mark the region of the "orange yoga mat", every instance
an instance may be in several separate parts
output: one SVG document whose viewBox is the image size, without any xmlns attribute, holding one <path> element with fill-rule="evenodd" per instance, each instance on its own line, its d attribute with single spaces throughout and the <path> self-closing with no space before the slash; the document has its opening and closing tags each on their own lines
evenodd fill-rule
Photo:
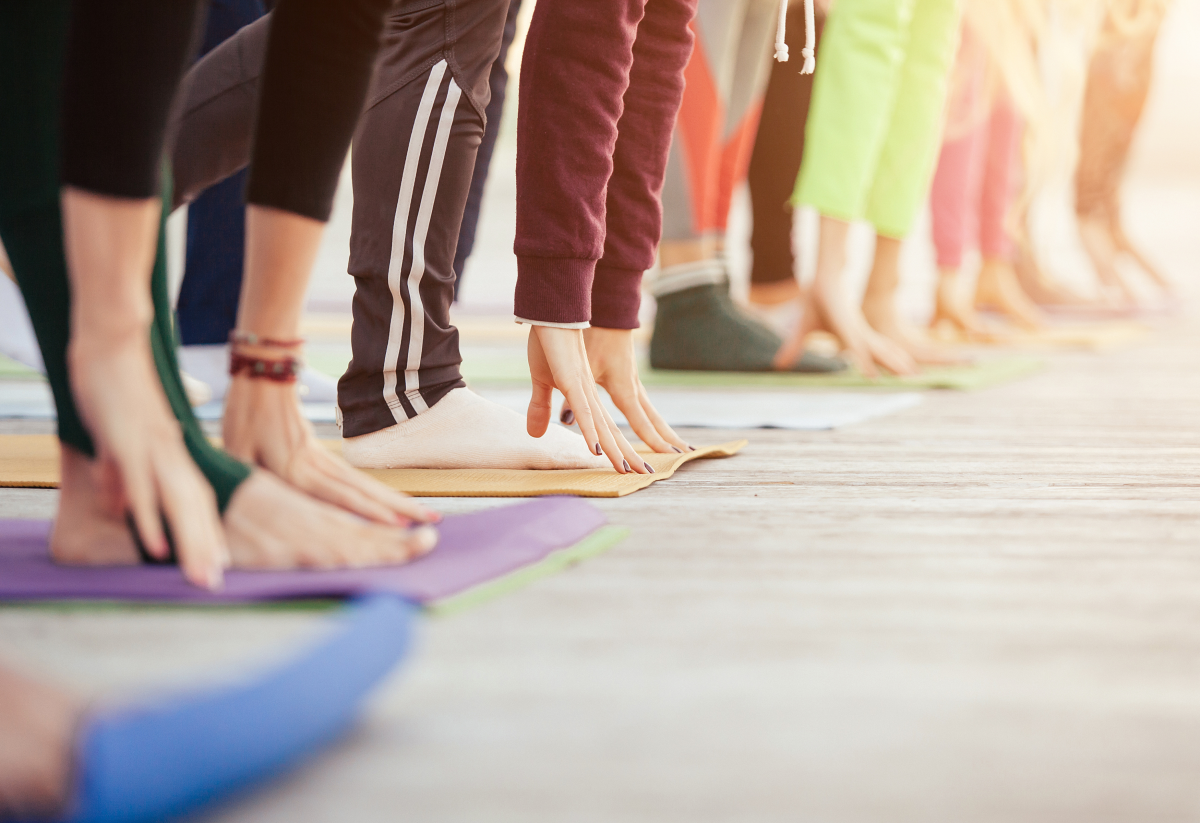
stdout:
<svg viewBox="0 0 1200 823">
<path fill-rule="evenodd" d="M 642 453 L 655 470 L 654 474 L 621 474 L 605 469 L 567 470 L 518 470 L 414 469 L 370 470 L 366 472 L 393 488 L 418 497 L 533 497 L 549 495 L 574 495 L 584 497 L 622 497 L 671 477 L 683 464 L 696 459 L 730 457 L 747 445 L 746 439 L 719 445 L 707 446 L 685 454 Z M 0 487 L 57 488 L 60 482 L 58 440 L 52 435 L 0 435 Z M 340 441 L 323 441 L 333 450 L 340 448 Z"/>
</svg>

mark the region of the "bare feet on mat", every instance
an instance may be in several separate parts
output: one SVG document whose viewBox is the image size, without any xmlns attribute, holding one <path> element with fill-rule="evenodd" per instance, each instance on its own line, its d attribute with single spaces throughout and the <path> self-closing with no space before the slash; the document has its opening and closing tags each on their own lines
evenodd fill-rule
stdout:
<svg viewBox="0 0 1200 823">
<path fill-rule="evenodd" d="M 1002 342 L 1005 337 L 1001 332 L 990 329 L 985 321 L 976 311 L 968 294 L 956 272 L 943 272 L 939 279 L 936 289 L 934 314 L 930 323 L 931 329 L 948 326 L 958 335 L 970 342 Z"/>
<path fill-rule="evenodd" d="M 387 525 L 407 525 L 411 522 L 429 523 L 438 520 L 438 515 L 427 507 L 360 472 L 322 446 L 302 412 L 294 384 L 237 376 L 231 380 L 223 421 L 224 446 L 231 455 L 253 465 L 261 466 L 312 498 L 332 504 L 374 522 Z"/>
<path fill-rule="evenodd" d="M 267 471 L 256 470 L 235 492 L 224 515 L 224 524 L 235 566 L 239 568 L 267 569 L 363 567 L 404 563 L 419 558 L 433 549 L 437 541 L 437 531 L 429 524 L 408 528 L 371 522 L 338 507 L 309 497 Z"/>
<path fill-rule="evenodd" d="M 64 240 L 73 299 L 68 360 L 72 391 L 82 418 L 96 443 L 96 481 L 117 498 L 117 510 L 130 513 L 144 547 L 153 556 L 164 557 L 169 553 L 165 527 L 169 527 L 183 574 L 194 584 L 206 587 L 219 586 L 228 557 L 213 492 L 186 451 L 180 426 L 172 414 L 153 363 L 149 330 L 153 315 L 149 284 L 161 208 L 158 199 L 134 200 L 107 197 L 65 187 L 62 197 Z"/>
<path fill-rule="evenodd" d="M 58 819 L 68 799 L 72 760 L 72 737 L 82 710 L 78 702 L 59 690 L 28 679 L 0 666 L 0 819 Z"/>
<path fill-rule="evenodd" d="M 980 270 L 976 286 L 975 305 L 976 309 L 993 309 L 1001 312 L 1018 325 L 1028 330 L 1035 331 L 1046 327 L 1046 322 L 1042 312 L 1022 288 L 1012 265 L 1004 261 L 994 260 L 985 260 Z"/>
<path fill-rule="evenodd" d="M 596 381 L 591 369 L 582 330 L 556 328 L 536 325 L 531 328 L 528 340 L 528 357 L 533 386 L 526 422 L 528 433 L 535 437 L 542 437 L 550 427 L 552 392 L 557 389 L 564 395 L 590 451 L 596 455 L 606 457 L 618 473 L 653 473 L 652 467 L 641 458 L 616 425 L 599 398 Z"/>
<path fill-rule="evenodd" d="M 1175 285 L 1135 246 L 1118 222 L 1111 226 L 1111 233 L 1115 247 L 1120 252 L 1130 257 L 1137 265 L 1161 291 L 1170 294 L 1175 294 Z"/>
<path fill-rule="evenodd" d="M 74 334 L 69 350 L 72 391 L 97 447 L 90 480 L 121 522 L 126 511 L 131 514 L 142 543 L 152 556 L 165 558 L 169 551 L 166 531 L 168 527 L 182 571 L 190 582 L 206 588 L 218 587 L 229 559 L 213 491 L 188 454 L 179 424 L 170 411 L 152 362 L 145 332 L 125 344 L 100 341 L 85 334 Z M 79 512 L 62 514 L 69 519 Z"/>
<path fill-rule="evenodd" d="M 223 518 L 224 534 L 229 547 L 232 567 L 285 569 L 311 567 L 331 568 L 403 563 L 427 553 L 436 542 L 436 532 L 428 526 L 415 529 L 377 525 L 307 496 L 266 471 L 257 468 L 234 494 Z M 132 565 L 140 562 L 116 495 L 98 479 L 98 466 L 74 449 L 63 446 L 59 509 L 49 543 L 54 561 L 72 565 Z"/>
<path fill-rule="evenodd" d="M 1106 220 L 1096 217 L 1080 217 L 1078 221 L 1080 237 L 1084 249 L 1092 263 L 1105 300 L 1110 306 L 1118 308 L 1132 308 L 1137 306 L 1138 300 L 1132 288 L 1117 267 L 1118 250 Z"/>
<path fill-rule="evenodd" d="M 863 316 L 870 327 L 902 348 L 917 364 L 937 366 L 954 365 L 963 365 L 970 362 L 970 358 L 960 354 L 948 351 L 928 337 L 925 332 L 903 318 L 897 308 L 894 298 L 874 300 L 868 296 L 863 303 Z"/>
<path fill-rule="evenodd" d="M 1099 301 L 1079 293 L 1044 272 L 1033 255 L 1028 252 L 1020 252 L 1014 266 L 1014 270 L 1022 289 L 1037 305 L 1047 307 L 1082 308 L 1093 308 L 1100 305 Z"/>
<path fill-rule="evenodd" d="M 859 308 L 837 290 L 825 290 L 816 283 L 808 296 L 801 320 L 795 332 L 781 347 L 775 358 L 776 367 L 782 369 L 796 360 L 804 349 L 806 338 L 814 331 L 826 331 L 835 336 L 856 367 L 867 377 L 878 377 L 881 368 L 898 375 L 909 375 L 917 373 L 917 365 L 911 355 L 900 346 L 872 329 Z"/>
<path fill-rule="evenodd" d="M 373 433 L 343 439 L 342 455 L 351 465 L 366 469 L 428 468 L 449 469 L 566 469 L 609 468 L 609 461 L 592 453 L 582 437 L 558 426 L 551 426 L 543 436 L 535 438 L 527 432 L 525 419 L 518 413 L 483 398 L 466 388 L 455 388 L 426 411 L 413 418 Z"/>
<path fill-rule="evenodd" d="M 59 504 L 49 542 L 51 556 L 59 563 L 74 565 L 114 565 L 137 564 L 139 560 L 133 539 L 120 507 L 120 497 L 112 486 L 103 482 L 99 474 L 99 467 L 80 452 L 62 443 L 60 462 L 61 474 Z"/>
</svg>

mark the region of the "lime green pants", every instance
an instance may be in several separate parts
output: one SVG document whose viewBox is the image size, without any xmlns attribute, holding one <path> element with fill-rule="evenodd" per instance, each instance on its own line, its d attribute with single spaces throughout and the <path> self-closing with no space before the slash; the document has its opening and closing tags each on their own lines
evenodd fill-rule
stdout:
<svg viewBox="0 0 1200 823">
<path fill-rule="evenodd" d="M 926 198 L 939 149 L 947 80 L 958 40 L 959 0 L 838 0 L 829 15 L 821 46 L 805 140 L 805 154 L 792 202 L 812 206 L 823 216 L 849 221 L 868 220 L 880 235 L 899 239 L 907 236 Z"/>
</svg>

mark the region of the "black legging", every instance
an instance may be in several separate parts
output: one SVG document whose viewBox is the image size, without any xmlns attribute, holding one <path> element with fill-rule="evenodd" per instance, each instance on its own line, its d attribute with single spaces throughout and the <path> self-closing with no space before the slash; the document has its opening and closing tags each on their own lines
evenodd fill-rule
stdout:
<svg viewBox="0 0 1200 823">
<path fill-rule="evenodd" d="M 59 439 L 89 456 L 94 446 L 75 408 L 65 362 L 71 308 L 57 192 L 62 183 L 116 197 L 148 198 L 160 195 L 159 173 L 171 100 L 186 65 L 199 3 L 195 0 L 127 0 L 73 3 L 70 42 L 67 47 L 67 0 L 39 0 L 33 3 L 0 3 L 0 236 L 7 248 L 34 325 L 57 406 Z M 267 70 L 276 75 L 272 100 L 259 110 L 273 112 L 292 104 L 307 113 L 306 127 L 289 136 L 285 130 L 259 129 L 267 181 L 285 176 L 284 185 L 266 185 L 253 202 L 327 220 L 337 178 L 365 93 L 388 0 L 283 0 L 279 7 L 290 7 L 289 22 L 275 39 Z M 165 258 L 161 238 L 151 286 L 156 315 L 150 334 L 156 366 L 191 455 L 215 491 L 222 511 L 249 470 L 207 442 L 185 399 L 174 354 L 166 292 Z M 352 51 L 359 42 L 364 53 L 350 58 L 320 44 L 326 41 Z M 271 140 L 306 144 L 283 149 L 268 147 Z M 289 77 L 289 63 L 311 63 Z M 336 22 L 343 16 L 349 21 L 342 33 Z M 373 33 L 368 30 L 373 9 L 377 20 Z M 340 118 L 349 122 L 338 128 L 328 122 Z M 323 80 L 306 87 L 314 72 Z"/>
<path fill-rule="evenodd" d="M 794 61 L 783 63 L 774 63 L 763 102 L 762 111 L 748 173 L 753 216 L 751 244 L 753 255 L 751 282 L 756 285 L 790 281 L 795 277 L 791 235 L 793 212 L 789 204 L 803 158 L 805 130 L 811 97 L 813 76 L 799 74 Z M 798 55 L 805 36 L 803 4 L 794 4 L 787 16 L 787 42 L 793 53 Z M 816 25 L 818 38 L 823 28 L 825 15 L 817 14 Z"/>
<path fill-rule="evenodd" d="M 151 198 L 160 192 L 159 168 L 164 154 L 171 102 L 187 67 L 202 5 L 201 0 L 121 0 L 103 3 L 74 0 L 63 89 L 62 183 L 100 194 L 132 198 Z M 275 10 L 264 70 L 247 197 L 249 203 L 278 209 L 324 221 L 328 220 L 339 174 L 363 105 L 390 0 L 281 0 Z"/>
</svg>

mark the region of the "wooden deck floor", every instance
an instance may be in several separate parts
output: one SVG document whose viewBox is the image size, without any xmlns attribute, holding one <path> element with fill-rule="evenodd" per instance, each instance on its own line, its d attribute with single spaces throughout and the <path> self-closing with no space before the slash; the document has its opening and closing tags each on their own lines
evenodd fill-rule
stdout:
<svg viewBox="0 0 1200 823">
<path fill-rule="evenodd" d="M 1194 325 L 1179 323 L 1138 347 L 1110 354 L 1057 354 L 1047 372 L 1005 387 L 969 394 L 934 393 L 921 408 L 835 433 L 747 432 L 753 444 L 734 460 L 698 464 L 632 498 L 599 502 L 615 523 L 632 527 L 633 536 L 606 555 L 471 612 L 424 622 L 414 663 L 383 691 L 358 733 L 305 771 L 217 817 L 229 821 L 762 821 L 1023 821 L 1182 821 L 1200 818 L 1200 337 Z M 260 660 L 262 650 L 313 628 L 321 618 L 300 614 L 153 612 L 66 614 L 0 608 L 0 656 L 91 694 L 122 695 L 162 682 L 190 682 L 217 664 Z M 49 515 L 54 492 L 0 490 L 0 516 Z M 481 502 L 437 501 L 451 512 Z"/>
</svg>

